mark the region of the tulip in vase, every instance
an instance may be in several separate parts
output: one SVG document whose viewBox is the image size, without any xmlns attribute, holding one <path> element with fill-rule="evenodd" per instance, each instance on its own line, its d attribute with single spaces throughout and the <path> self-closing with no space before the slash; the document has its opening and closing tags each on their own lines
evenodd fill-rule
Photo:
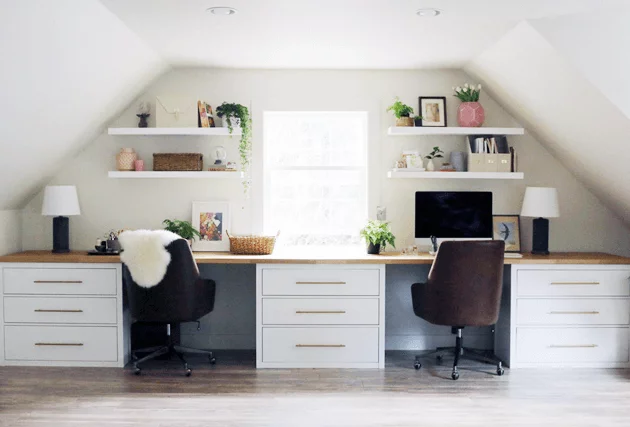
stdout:
<svg viewBox="0 0 630 427">
<path fill-rule="evenodd" d="M 479 127 L 483 125 L 485 118 L 485 112 L 481 104 L 478 102 L 481 89 L 480 83 L 475 89 L 474 85 L 469 85 L 466 83 L 463 88 L 459 87 L 453 88 L 454 92 L 454 96 L 458 97 L 462 102 L 458 108 L 457 120 L 460 127 Z"/>
</svg>

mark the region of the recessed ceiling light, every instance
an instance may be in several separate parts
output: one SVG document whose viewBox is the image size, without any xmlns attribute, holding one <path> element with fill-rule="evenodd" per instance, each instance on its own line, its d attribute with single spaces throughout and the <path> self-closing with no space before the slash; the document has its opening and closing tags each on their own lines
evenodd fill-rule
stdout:
<svg viewBox="0 0 630 427">
<path fill-rule="evenodd" d="M 237 9 L 230 7 L 211 7 L 207 9 L 206 8 L 206 12 L 209 12 L 215 15 L 226 16 L 233 15 L 237 13 Z"/>
<path fill-rule="evenodd" d="M 441 11 L 437 9 L 433 8 L 424 8 L 416 11 L 416 15 L 423 17 L 435 17 L 441 14 Z"/>
</svg>

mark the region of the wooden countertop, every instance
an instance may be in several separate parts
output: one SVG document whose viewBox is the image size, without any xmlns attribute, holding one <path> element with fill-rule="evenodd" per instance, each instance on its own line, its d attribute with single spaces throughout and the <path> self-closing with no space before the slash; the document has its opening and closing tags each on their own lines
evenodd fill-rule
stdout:
<svg viewBox="0 0 630 427">
<path fill-rule="evenodd" d="M 329 253 L 295 252 L 289 254 L 280 252 L 270 255 L 234 255 L 227 252 L 195 252 L 194 256 L 198 264 L 348 264 L 431 264 L 434 258 L 427 253 L 418 255 L 402 255 L 398 253 L 387 253 L 380 255 Z M 522 258 L 505 258 L 505 264 L 620 264 L 630 265 L 630 258 L 604 253 L 578 252 L 563 253 L 558 252 L 547 256 L 541 255 L 524 254 Z M 0 263 L 120 263 L 120 256 L 102 256 L 88 255 L 86 251 L 75 251 L 65 254 L 54 254 L 49 251 L 27 251 L 3 256 L 0 256 Z"/>
</svg>

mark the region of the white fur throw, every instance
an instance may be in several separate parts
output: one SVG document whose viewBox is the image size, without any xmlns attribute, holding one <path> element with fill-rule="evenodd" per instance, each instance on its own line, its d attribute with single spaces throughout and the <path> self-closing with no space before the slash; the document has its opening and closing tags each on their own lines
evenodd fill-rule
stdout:
<svg viewBox="0 0 630 427">
<path fill-rule="evenodd" d="M 135 283 L 142 287 L 149 288 L 158 284 L 164 277 L 171 260 L 171 255 L 165 248 L 169 244 L 175 240 L 182 238 L 174 233 L 164 230 L 135 230 L 133 231 L 126 231 L 120 234 L 119 239 L 123 251 L 120 256 L 121 260 L 128 268 Z"/>
</svg>

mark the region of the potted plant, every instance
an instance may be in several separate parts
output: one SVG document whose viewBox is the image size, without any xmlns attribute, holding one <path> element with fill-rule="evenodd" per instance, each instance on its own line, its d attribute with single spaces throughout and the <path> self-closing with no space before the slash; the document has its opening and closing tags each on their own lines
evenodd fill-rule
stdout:
<svg viewBox="0 0 630 427">
<path fill-rule="evenodd" d="M 426 166 L 427 171 L 433 171 L 435 170 L 435 166 L 433 162 L 434 157 L 435 158 L 442 158 L 444 153 L 440 150 L 438 146 L 435 146 L 431 152 L 424 157 L 428 159 L 427 168 Z"/>
<path fill-rule="evenodd" d="M 485 112 L 479 101 L 478 103 L 481 90 L 481 84 L 478 84 L 476 89 L 474 85 L 470 85 L 466 83 L 463 88 L 458 86 L 453 88 L 454 95 L 462 101 L 462 102 L 458 108 L 457 120 L 460 127 L 481 127 L 485 119 Z"/>
<path fill-rule="evenodd" d="M 201 238 L 201 234 L 194 228 L 190 222 L 186 221 L 165 219 L 162 224 L 165 226 L 164 230 L 170 231 L 178 235 L 184 239 L 187 240 L 190 246 L 192 245 L 192 240 L 195 238 Z"/>
<path fill-rule="evenodd" d="M 379 254 L 381 249 L 384 249 L 388 243 L 393 247 L 395 247 L 395 237 L 392 233 L 388 222 L 384 222 L 377 220 L 369 220 L 367 224 L 360 232 L 361 237 L 365 240 L 368 245 L 367 250 L 367 254 Z"/>
<path fill-rule="evenodd" d="M 422 127 L 422 120 L 423 120 L 422 116 L 418 115 L 417 115 L 413 117 L 415 127 Z"/>
<path fill-rule="evenodd" d="M 413 108 L 401 102 L 399 98 L 396 96 L 395 101 L 392 105 L 387 108 L 386 112 L 392 111 L 396 118 L 396 126 L 414 126 L 414 120 L 410 117 L 413 113 Z"/>
<path fill-rule="evenodd" d="M 223 102 L 216 110 L 216 114 L 222 118 L 223 127 L 228 127 L 230 135 L 232 134 L 234 126 L 240 127 L 242 131 L 239 147 L 239 151 L 241 166 L 241 170 L 244 174 L 243 183 L 244 191 L 247 192 L 249 188 L 249 179 L 247 175 L 251 160 L 251 152 L 252 148 L 251 143 L 251 119 L 248 108 L 240 104 L 230 103 Z"/>
</svg>

